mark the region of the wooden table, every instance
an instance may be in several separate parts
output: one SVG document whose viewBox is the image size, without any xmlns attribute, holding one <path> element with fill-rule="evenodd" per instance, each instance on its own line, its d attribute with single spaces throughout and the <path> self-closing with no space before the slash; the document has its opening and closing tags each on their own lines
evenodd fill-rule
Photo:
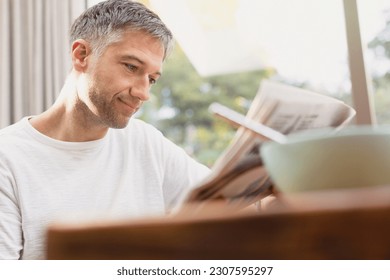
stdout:
<svg viewBox="0 0 390 280">
<path fill-rule="evenodd" d="M 390 186 L 375 187 L 345 190 L 314 192 L 292 195 L 279 195 L 271 202 L 264 200 L 261 211 L 250 209 L 237 211 L 219 203 L 215 203 L 202 207 L 194 206 L 172 217 L 119 221 L 99 221 L 83 223 L 60 223 L 52 225 L 48 230 L 47 255 L 49 259 L 199 259 L 304 259 L 390 259 Z"/>
</svg>

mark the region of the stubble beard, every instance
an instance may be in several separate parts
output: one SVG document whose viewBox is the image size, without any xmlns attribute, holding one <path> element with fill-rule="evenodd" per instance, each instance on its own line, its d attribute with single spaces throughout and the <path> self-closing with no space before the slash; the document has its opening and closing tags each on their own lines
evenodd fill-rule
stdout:
<svg viewBox="0 0 390 280">
<path fill-rule="evenodd" d="M 106 96 L 104 92 L 98 93 L 94 90 L 91 90 L 89 94 L 90 99 L 96 109 L 96 113 L 98 118 L 101 122 L 103 124 L 111 128 L 120 129 L 125 128 L 128 124 L 131 116 L 126 117 L 126 116 L 121 115 L 116 111 L 115 106 L 116 99 L 113 99 L 109 102 L 102 97 Z"/>
<path fill-rule="evenodd" d="M 92 125 L 103 127 L 108 127 L 116 129 L 120 129 L 125 128 L 128 124 L 132 116 L 124 116 L 117 113 L 114 104 L 117 100 L 113 99 L 109 102 L 104 98 L 105 94 L 104 92 L 100 92 L 96 89 L 91 88 L 88 93 L 89 100 L 93 108 L 89 108 L 83 101 L 79 100 L 79 103 L 83 103 L 79 106 L 79 110 L 83 111 L 84 118 L 87 124 Z"/>
</svg>

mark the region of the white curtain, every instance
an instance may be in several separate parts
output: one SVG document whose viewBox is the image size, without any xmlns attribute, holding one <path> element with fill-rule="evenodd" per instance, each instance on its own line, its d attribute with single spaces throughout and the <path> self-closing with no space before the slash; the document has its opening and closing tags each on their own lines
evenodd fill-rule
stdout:
<svg viewBox="0 0 390 280">
<path fill-rule="evenodd" d="M 45 110 L 54 102 L 71 67 L 69 54 L 68 31 L 73 20 L 87 8 L 87 0 L 0 0 L 0 128 L 4 127 L 17 121 L 24 116 L 38 114 Z"/>
</svg>

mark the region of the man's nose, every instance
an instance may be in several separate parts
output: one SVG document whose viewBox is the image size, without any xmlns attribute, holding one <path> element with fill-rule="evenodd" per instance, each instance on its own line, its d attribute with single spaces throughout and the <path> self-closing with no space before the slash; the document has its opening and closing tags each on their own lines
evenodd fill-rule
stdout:
<svg viewBox="0 0 390 280">
<path fill-rule="evenodd" d="M 150 95 L 150 87 L 149 78 L 148 76 L 144 77 L 140 77 L 135 80 L 131 89 L 131 95 L 138 98 L 142 101 L 146 101 L 149 99 Z"/>
</svg>

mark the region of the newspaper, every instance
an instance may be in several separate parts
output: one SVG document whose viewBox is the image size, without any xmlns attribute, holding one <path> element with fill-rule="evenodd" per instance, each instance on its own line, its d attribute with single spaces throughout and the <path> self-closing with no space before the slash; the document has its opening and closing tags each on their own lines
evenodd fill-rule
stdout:
<svg viewBox="0 0 390 280">
<path fill-rule="evenodd" d="M 209 176 L 186 196 L 184 202 L 188 203 L 197 202 L 205 202 L 217 199 L 224 199 L 242 208 L 265 197 L 272 193 L 273 184 L 263 165 L 259 150 L 262 143 L 270 140 L 282 142 L 288 134 L 305 130 L 329 127 L 339 129 L 346 125 L 352 120 L 356 113 L 354 109 L 343 102 L 334 98 L 306 90 L 269 81 L 263 81 L 245 117 L 233 111 L 226 111 L 224 116 L 222 112 L 223 107 L 219 104 L 213 104 L 210 109 L 232 123 L 241 124 L 230 144 L 216 161 Z M 262 130 L 256 132 L 256 127 Z M 248 129 L 252 125 L 253 129 Z"/>
</svg>

